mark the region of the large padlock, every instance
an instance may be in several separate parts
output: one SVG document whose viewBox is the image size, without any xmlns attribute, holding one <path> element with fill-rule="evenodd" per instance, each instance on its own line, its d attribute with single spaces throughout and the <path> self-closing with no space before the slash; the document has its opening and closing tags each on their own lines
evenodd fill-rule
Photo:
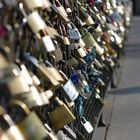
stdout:
<svg viewBox="0 0 140 140">
<path fill-rule="evenodd" d="M 48 114 L 50 121 L 56 131 L 57 130 L 62 129 L 63 127 L 73 121 L 74 121 L 75 118 L 73 114 L 70 110 L 66 105 L 65 103 L 61 101 L 57 96 L 55 99 L 57 101 L 58 105 L 55 110 L 52 110 L 54 111 L 48 113 Z"/>
<path fill-rule="evenodd" d="M 101 47 L 99 45 L 95 40 L 92 35 L 92 34 L 87 31 L 86 31 L 82 38 L 85 43 L 87 48 L 90 48 L 95 47 L 98 54 L 101 56 L 104 54 L 104 49 Z"/>
<path fill-rule="evenodd" d="M 11 102 L 11 106 L 10 106 L 13 114 L 18 112 L 18 116 L 15 116 L 15 120 L 19 128 L 22 132 L 22 133 L 25 137 L 26 139 L 33 140 L 41 140 L 45 138 L 50 138 L 48 139 L 54 140 L 51 136 L 49 131 L 47 131 L 47 130 L 42 123 L 40 119 L 34 111 L 30 112 L 30 111 L 26 105 L 22 102 L 18 100 L 15 100 Z"/>
<path fill-rule="evenodd" d="M 35 34 L 37 34 L 40 30 L 45 29 L 46 25 L 45 23 L 37 11 L 32 12 L 28 17 L 26 14 L 27 18 L 26 16 L 27 20 L 27 22 L 30 27 Z"/>
<path fill-rule="evenodd" d="M 87 132 L 90 133 L 94 130 L 93 127 L 89 121 L 87 121 L 85 117 L 81 117 L 81 123 L 84 127 Z"/>
<path fill-rule="evenodd" d="M 6 113 L 4 109 L 0 106 L 0 140 L 12 140 L 10 139 L 15 140 L 25 140 L 25 138 L 20 130 L 14 123 L 10 116 Z"/>
<path fill-rule="evenodd" d="M 63 80 L 61 76 L 57 70 L 58 69 L 56 69 L 49 63 L 48 62 L 49 61 L 45 61 L 45 63 L 39 63 L 37 59 L 31 56 L 29 55 L 31 54 L 25 54 L 25 59 L 36 68 L 37 72 L 41 78 L 45 80 L 48 84 L 49 88 L 55 89 L 59 87 L 60 86 L 60 82 L 63 82 Z M 45 64 L 47 63 L 47 67 Z"/>
</svg>

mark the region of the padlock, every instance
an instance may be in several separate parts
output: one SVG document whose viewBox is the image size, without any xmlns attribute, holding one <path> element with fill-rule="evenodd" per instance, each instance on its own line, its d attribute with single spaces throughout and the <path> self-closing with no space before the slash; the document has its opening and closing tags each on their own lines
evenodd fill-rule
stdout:
<svg viewBox="0 0 140 140">
<path fill-rule="evenodd" d="M 79 43 L 80 47 L 83 47 L 84 48 L 86 44 L 85 43 L 81 37 Z"/>
<path fill-rule="evenodd" d="M 71 58 L 67 61 L 67 65 L 70 69 L 71 68 L 73 67 L 73 68 L 77 67 L 79 63 L 77 59 L 73 57 Z"/>
<path fill-rule="evenodd" d="M 54 51 L 50 54 L 53 54 L 55 58 L 55 61 L 58 62 L 61 60 L 63 60 L 62 50 L 61 49 L 59 45 L 58 44 L 55 50 L 56 51 Z"/>
<path fill-rule="evenodd" d="M 19 126 L 16 126 L 10 116 L 6 113 L 4 109 L 0 106 L 0 132 L 1 130 L 0 135 L 0 140 L 12 140 L 10 139 L 15 140 L 25 140 L 25 138 L 22 133 L 18 127 Z"/>
<path fill-rule="evenodd" d="M 53 92 L 51 90 L 47 90 L 47 91 L 40 93 L 40 96 L 43 104 L 45 105 L 50 103 L 50 101 L 49 101 L 52 97 L 53 96 Z"/>
<path fill-rule="evenodd" d="M 61 18 L 59 19 L 61 20 L 65 23 L 69 23 L 70 21 L 68 17 L 68 15 L 66 11 L 59 1 L 58 0 L 54 0 L 53 3 L 52 8 L 57 15 L 57 18 Z"/>
<path fill-rule="evenodd" d="M 70 39 L 69 41 L 68 37 L 64 36 L 63 39 L 64 45 L 70 45 Z"/>
<path fill-rule="evenodd" d="M 97 47 L 96 48 L 97 53 L 101 56 L 104 54 L 104 49 L 99 46 L 99 45 L 95 40 L 91 34 L 91 32 L 90 34 L 87 30 L 86 32 L 83 36 L 82 38 L 85 43 L 87 48 Z"/>
<path fill-rule="evenodd" d="M 18 112 L 18 116 L 15 116 L 15 120 L 19 128 L 22 132 L 26 139 L 33 140 L 41 140 L 45 138 L 50 138 L 50 137 L 49 133 L 50 134 L 44 126 L 39 118 L 35 112 L 30 112 L 30 111 L 26 105 L 22 102 L 18 100 L 15 100 L 11 102 L 10 106 L 12 111 L 11 110 L 11 114 L 13 111 L 13 114 L 17 112 Z"/>
<path fill-rule="evenodd" d="M 28 17 L 27 15 L 27 22 L 30 27 L 35 34 L 37 34 L 40 30 L 45 29 L 46 25 L 45 23 L 37 11 L 32 12 Z"/>
<path fill-rule="evenodd" d="M 42 37 L 42 40 L 44 45 L 47 52 L 50 52 L 55 51 L 55 47 L 52 41 L 52 40 L 49 35 L 46 35 Z"/>
<path fill-rule="evenodd" d="M 97 66 L 97 68 L 101 68 L 102 70 L 103 66 L 95 57 L 94 62 L 95 66 Z"/>
<path fill-rule="evenodd" d="M 80 12 L 79 16 L 81 20 L 87 24 L 88 25 L 93 25 L 94 23 L 93 19 L 91 17 L 86 11 L 83 6 L 80 6 L 79 12 Z"/>
<path fill-rule="evenodd" d="M 29 76 L 26 70 L 24 66 L 23 68 L 23 65 L 21 66 L 22 70 L 21 72 L 16 71 L 15 67 L 11 70 L 15 71 L 15 77 L 12 78 L 12 80 L 9 80 L 6 85 L 10 94 L 13 99 L 19 99 L 23 101 L 27 104 L 28 104 L 29 108 L 32 108 L 34 106 L 39 106 L 43 105 L 38 90 L 31 84 L 33 84 L 31 79 L 30 74 Z M 25 79 L 26 74 L 27 76 Z"/>
<path fill-rule="evenodd" d="M 85 117 L 81 117 L 81 123 L 87 132 L 90 133 L 94 130 L 93 127 L 89 121 L 87 121 Z"/>
<path fill-rule="evenodd" d="M 64 85 L 63 87 L 65 91 L 68 95 L 73 102 L 79 95 L 79 93 L 71 80 L 69 79 Z"/>
<path fill-rule="evenodd" d="M 65 27 L 62 23 L 59 27 L 59 29 L 61 33 L 63 40 L 64 45 L 69 46 L 70 46 L 70 41 L 67 34 Z"/>
<path fill-rule="evenodd" d="M 83 50 L 85 49 L 79 46 L 76 50 L 78 54 L 81 58 L 83 58 L 87 55 L 85 50 Z"/>
<path fill-rule="evenodd" d="M 46 68 L 46 69 L 48 72 L 48 73 L 52 74 L 52 78 L 53 77 L 58 81 L 63 84 L 64 83 L 64 79 L 63 78 L 57 69 L 54 67 L 53 66 L 49 61 L 45 60 Z M 52 56 L 53 62 L 56 61 L 55 58 L 55 56 L 54 58 L 52 54 L 51 58 Z"/>
<path fill-rule="evenodd" d="M 25 79 L 21 76 L 15 76 L 14 78 L 7 83 L 7 86 L 11 94 L 11 95 L 15 96 L 20 94 L 23 93 L 29 93 L 30 92 L 30 88 Z"/>
<path fill-rule="evenodd" d="M 41 0 L 33 0 L 27 1 L 29 0 L 24 0 L 24 2 L 26 5 L 28 9 L 33 10 L 37 8 L 41 8 L 43 5 L 43 1 Z"/>
<path fill-rule="evenodd" d="M 60 86 L 60 82 L 64 83 L 63 82 L 63 80 L 61 76 L 57 70 L 49 63 L 47 63 L 49 61 L 45 61 L 45 63 L 39 63 L 37 59 L 31 56 L 29 55 L 31 54 L 26 54 L 24 55 L 26 60 L 27 61 L 33 66 L 36 68 L 37 72 L 41 78 L 45 80 L 47 82 L 48 86 L 48 88 L 55 89 L 59 87 Z M 46 62 L 47 64 L 48 66 L 45 65 Z"/>
<path fill-rule="evenodd" d="M 77 41 L 78 40 L 79 41 L 81 37 L 81 35 L 77 28 L 76 27 L 71 21 L 67 26 L 69 35 L 69 38 L 72 40 L 76 40 Z"/>
<path fill-rule="evenodd" d="M 55 0 L 55 3 L 57 7 L 57 9 L 63 16 L 68 17 L 68 15 L 66 11 L 59 1 L 60 0 Z"/>
<path fill-rule="evenodd" d="M 55 99 L 58 104 L 58 105 L 55 110 L 52 110 L 54 111 L 48 113 L 48 114 L 50 121 L 56 131 L 57 130 L 62 129 L 64 126 L 75 120 L 75 118 L 73 114 L 70 110 L 66 105 L 65 103 L 61 101 L 58 97 L 55 97 Z"/>
</svg>

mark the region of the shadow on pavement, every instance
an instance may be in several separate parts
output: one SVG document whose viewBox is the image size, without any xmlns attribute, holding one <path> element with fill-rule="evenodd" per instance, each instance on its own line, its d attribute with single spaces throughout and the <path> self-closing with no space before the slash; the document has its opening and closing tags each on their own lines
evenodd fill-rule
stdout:
<svg viewBox="0 0 140 140">
<path fill-rule="evenodd" d="M 136 86 L 138 87 L 130 87 L 121 89 L 117 89 L 109 91 L 109 94 L 117 94 L 121 95 L 122 93 L 122 95 L 127 94 L 136 94 L 140 93 L 140 86 Z"/>
</svg>

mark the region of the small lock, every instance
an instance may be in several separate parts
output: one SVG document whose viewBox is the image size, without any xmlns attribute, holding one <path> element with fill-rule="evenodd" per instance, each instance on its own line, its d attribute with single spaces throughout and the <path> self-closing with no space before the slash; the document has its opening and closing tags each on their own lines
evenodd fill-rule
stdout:
<svg viewBox="0 0 140 140">
<path fill-rule="evenodd" d="M 44 105 L 47 104 L 48 104 L 50 103 L 49 99 L 50 100 L 51 97 L 52 99 L 53 93 L 51 90 L 47 90 L 47 91 L 40 93 L 40 96 L 42 101 Z"/>
<path fill-rule="evenodd" d="M 70 40 L 68 39 L 69 38 L 64 36 L 63 39 L 64 45 L 70 45 Z"/>
<path fill-rule="evenodd" d="M 80 33 L 76 27 L 71 21 L 67 26 L 68 26 L 68 30 L 69 36 L 71 40 L 78 40 L 79 41 L 81 37 L 81 34 Z"/>
<path fill-rule="evenodd" d="M 89 121 L 87 121 L 85 117 L 81 117 L 81 123 L 84 127 L 87 132 L 90 133 L 94 130 L 93 127 Z"/>
<path fill-rule="evenodd" d="M 68 17 L 68 15 L 66 11 L 59 1 L 60 0 L 55 0 L 55 3 L 57 7 L 57 9 L 63 16 Z"/>
<path fill-rule="evenodd" d="M 58 11 L 66 17 L 68 17 L 68 15 L 66 11 L 62 5 L 58 7 L 57 6 Z"/>
<path fill-rule="evenodd" d="M 77 49 L 77 51 L 81 58 L 85 57 L 86 55 L 86 50 L 85 52 L 84 48 L 80 47 Z"/>
<path fill-rule="evenodd" d="M 42 37 L 42 40 L 44 45 L 47 52 L 50 52 L 55 51 L 55 47 L 50 36 L 49 35 L 45 35 L 47 36 Z"/>
<path fill-rule="evenodd" d="M 68 95 L 73 102 L 77 97 L 78 97 L 79 93 L 71 80 L 69 79 L 63 87 L 65 91 Z"/>
</svg>

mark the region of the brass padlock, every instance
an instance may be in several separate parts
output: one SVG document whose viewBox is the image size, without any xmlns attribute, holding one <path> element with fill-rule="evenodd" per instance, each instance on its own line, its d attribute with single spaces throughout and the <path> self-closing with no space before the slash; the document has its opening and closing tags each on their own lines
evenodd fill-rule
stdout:
<svg viewBox="0 0 140 140">
<path fill-rule="evenodd" d="M 26 139 L 33 140 L 41 140 L 48 137 L 49 136 L 49 132 L 47 132 L 47 131 L 39 118 L 36 114 L 35 112 L 30 112 L 30 111 L 26 105 L 22 102 L 18 100 L 15 100 L 11 102 L 11 106 L 10 106 L 12 111 L 14 112 L 12 113 L 16 113 L 16 111 L 18 112 L 18 116 L 15 116 L 15 118 L 18 117 L 18 119 L 16 121 L 17 125 L 22 132 Z"/>
<path fill-rule="evenodd" d="M 49 63 L 48 65 L 50 66 L 48 68 L 45 64 L 45 63 L 39 63 L 37 59 L 32 56 L 29 55 L 31 54 L 25 54 L 25 59 L 31 64 L 35 67 L 38 74 L 44 81 L 45 79 L 45 81 L 48 85 L 49 88 L 54 89 L 54 90 L 60 86 L 60 82 L 63 82 L 63 80 L 61 76 L 57 70 Z M 44 61 L 47 63 L 49 61 Z"/>
<path fill-rule="evenodd" d="M 54 111 L 48 113 L 48 114 L 50 121 L 56 131 L 57 130 L 62 129 L 63 127 L 73 121 L 74 121 L 75 117 L 74 116 L 70 110 L 65 104 L 65 103 L 61 101 L 57 96 L 55 99 L 57 101 L 58 105 Z"/>
</svg>

